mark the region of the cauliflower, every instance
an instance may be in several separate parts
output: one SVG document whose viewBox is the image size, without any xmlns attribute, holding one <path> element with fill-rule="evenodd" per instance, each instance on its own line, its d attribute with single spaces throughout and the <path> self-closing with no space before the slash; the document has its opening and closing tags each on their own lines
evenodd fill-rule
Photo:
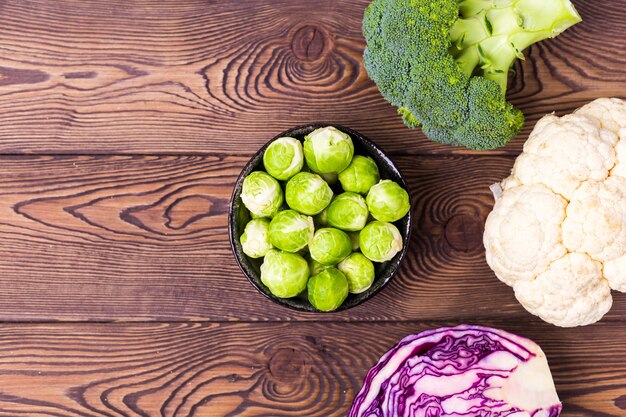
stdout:
<svg viewBox="0 0 626 417">
<path fill-rule="evenodd" d="M 560 117 L 548 114 L 538 122 L 515 163 L 510 176 L 491 188 L 497 201 L 486 221 L 484 239 L 487 262 L 501 281 L 514 288 L 516 298 L 526 310 L 548 322 L 561 327 L 584 326 L 600 320 L 612 306 L 611 289 L 626 292 L 626 102 L 616 98 L 601 98 L 580 108 L 573 114 Z"/>
</svg>

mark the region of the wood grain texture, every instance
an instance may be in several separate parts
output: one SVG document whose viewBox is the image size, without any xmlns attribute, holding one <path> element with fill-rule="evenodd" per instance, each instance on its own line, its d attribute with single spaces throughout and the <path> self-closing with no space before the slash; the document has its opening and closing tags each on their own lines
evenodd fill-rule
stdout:
<svg viewBox="0 0 626 417">
<path fill-rule="evenodd" d="M 180 0 L 149 1 L 145 0 L 85 1 L 7 0 L 0 3 L 0 153 L 79 153 L 83 154 L 130 153 L 252 153 L 275 134 L 299 124 L 322 121 L 349 126 L 376 140 L 385 150 L 395 153 L 467 153 L 462 149 L 439 146 L 425 139 L 419 131 L 406 129 L 391 106 L 384 101 L 363 68 L 361 56 L 365 45 L 361 32 L 361 15 L 369 1 L 250 0 L 234 1 Z M 491 153 L 518 154 L 524 138 L 539 117 L 549 112 L 567 113 L 598 96 L 624 96 L 626 92 L 626 58 L 617 51 L 626 43 L 626 34 L 621 28 L 626 16 L 626 0 L 575 1 L 585 21 L 556 38 L 530 48 L 525 62 L 520 64 L 510 91 L 511 100 L 529 116 L 523 135 L 506 148 Z"/>
<path fill-rule="evenodd" d="M 0 416 L 108 416 L 222 416 L 227 417 L 274 416 L 340 417 L 345 415 L 368 369 L 375 364 L 379 357 L 404 336 L 447 323 L 365 323 L 343 324 L 298 323 L 216 324 L 3 325 L 0 329 Z M 617 417 L 625 415 L 626 366 L 624 362 L 626 330 L 622 325 L 604 323 L 583 329 L 557 329 L 545 324 L 530 328 L 524 323 L 496 323 L 492 324 L 534 339 L 546 352 L 560 397 L 564 405 L 563 417 Z"/>
<path fill-rule="evenodd" d="M 532 125 L 545 113 L 565 114 L 599 96 L 626 96 L 625 34 L 626 0 L 573 0 L 585 20 L 559 37 L 531 47 L 511 84 L 510 99 L 528 115 L 523 134 L 505 148 L 481 154 L 431 143 L 418 131 L 405 128 L 391 106 L 384 101 L 362 67 L 361 15 L 369 0 L 160 0 L 69 1 L 1 0 L 0 5 L 0 381 L 0 417 L 233 416 L 344 416 L 368 368 L 401 337 L 429 328 L 469 321 L 504 328 L 535 339 L 547 353 L 565 410 L 563 417 L 617 417 L 626 415 L 626 295 L 614 293 L 614 308 L 600 324 L 578 329 L 557 329 L 526 313 L 487 267 L 481 242 L 484 220 L 494 203 L 487 186 L 507 175 Z M 314 121 L 346 125 L 368 136 L 393 155 L 410 184 L 416 220 L 408 256 L 395 280 L 370 302 L 341 314 L 300 314 L 275 305 L 256 292 L 236 266 L 227 239 L 227 209 L 234 181 L 250 155 L 269 139 L 289 127 Z"/>
<path fill-rule="evenodd" d="M 408 254 L 397 278 L 373 300 L 345 313 L 326 315 L 293 313 L 266 300 L 250 285 L 236 265 L 227 238 L 227 211 L 232 187 L 247 158 L 231 156 L 146 157 L 31 156 L 0 158 L 0 282 L 0 320 L 260 320 L 358 320 L 469 319 L 510 317 L 531 318 L 514 299 L 511 289 L 497 280 L 484 261 L 481 230 L 493 203 L 488 186 L 507 175 L 514 161 L 508 157 L 399 157 L 395 160 L 408 181 L 415 209 L 415 224 Z M 607 320 L 618 320 L 626 311 L 626 296 L 615 292 L 615 304 Z"/>
</svg>

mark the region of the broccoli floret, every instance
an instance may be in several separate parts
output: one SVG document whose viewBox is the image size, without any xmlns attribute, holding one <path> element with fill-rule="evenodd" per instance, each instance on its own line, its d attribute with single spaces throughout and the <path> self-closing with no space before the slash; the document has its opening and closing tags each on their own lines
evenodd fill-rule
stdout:
<svg viewBox="0 0 626 417">
<path fill-rule="evenodd" d="M 476 149 L 490 149 L 504 145 L 520 131 L 524 121 L 523 114 L 505 99 L 509 71 L 517 58 L 523 58 L 522 51 L 532 44 L 548 37 L 553 37 L 582 20 L 569 0 L 374 0 L 365 11 L 363 29 L 367 44 L 364 56 L 365 67 L 384 97 L 392 104 L 399 107 L 399 112 L 408 127 L 421 127 L 430 138 L 438 142 Z"/>
</svg>

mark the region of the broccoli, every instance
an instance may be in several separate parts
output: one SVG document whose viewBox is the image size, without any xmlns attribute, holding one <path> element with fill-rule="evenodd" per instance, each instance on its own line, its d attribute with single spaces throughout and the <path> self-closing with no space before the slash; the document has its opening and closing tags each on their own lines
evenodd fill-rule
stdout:
<svg viewBox="0 0 626 417">
<path fill-rule="evenodd" d="M 502 146 L 518 133 L 525 121 L 522 112 L 506 101 L 507 79 L 515 60 L 523 57 L 522 51 L 535 42 L 554 36 L 582 20 L 569 0 L 374 0 L 365 11 L 363 30 L 367 44 L 364 54 L 364 61 L 367 72 L 387 101 L 396 106 L 406 125 L 412 128 L 421 127 L 427 136 L 437 142 L 479 150 L 490 149 Z"/>
</svg>

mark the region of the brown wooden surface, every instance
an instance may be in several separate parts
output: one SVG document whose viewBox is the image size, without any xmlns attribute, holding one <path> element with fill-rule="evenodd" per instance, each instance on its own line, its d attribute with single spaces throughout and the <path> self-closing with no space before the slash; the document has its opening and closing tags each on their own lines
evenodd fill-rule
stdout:
<svg viewBox="0 0 626 417">
<path fill-rule="evenodd" d="M 128 324 L 4 325 L 0 334 L 0 416 L 34 415 L 39 416 L 255 416 L 313 416 L 338 417 L 344 415 L 370 366 L 399 339 L 407 334 L 450 323 L 438 322 L 400 323 L 312 323 Z M 542 345 L 549 360 L 557 388 L 565 405 L 564 415 L 573 417 L 602 416 L 623 416 L 626 412 L 626 362 L 625 327 L 620 323 L 602 323 L 586 329 L 558 329 L 546 324 L 530 327 L 523 323 L 484 321 L 489 324 L 533 338 Z"/>
<path fill-rule="evenodd" d="M 427 328 L 466 322 L 494 325 L 534 338 L 546 351 L 567 416 L 626 416 L 626 295 L 614 293 L 614 307 L 600 324 L 580 329 L 557 329 L 527 314 L 487 267 L 481 242 L 483 224 L 493 202 L 487 186 L 507 175 L 533 123 L 546 112 L 566 113 L 599 96 L 626 96 L 626 31 L 626 0 L 574 1 L 586 21 L 557 38 L 531 47 L 511 84 L 510 97 L 528 116 L 523 134 L 505 148 L 481 154 L 429 143 L 418 130 L 407 130 L 367 77 L 362 64 L 361 15 L 369 0 L 179 0 L 57 1 L 1 0 L 0 11 L 0 416 L 344 416 L 368 368 L 401 337 Z M 396 279 L 371 301 L 341 314 L 300 314 L 276 306 L 256 292 L 236 267 L 227 239 L 227 208 L 234 181 L 247 160 L 266 140 L 295 125 L 322 120 L 359 129 L 389 152 L 409 181 L 416 220 L 409 253 Z"/>
</svg>

